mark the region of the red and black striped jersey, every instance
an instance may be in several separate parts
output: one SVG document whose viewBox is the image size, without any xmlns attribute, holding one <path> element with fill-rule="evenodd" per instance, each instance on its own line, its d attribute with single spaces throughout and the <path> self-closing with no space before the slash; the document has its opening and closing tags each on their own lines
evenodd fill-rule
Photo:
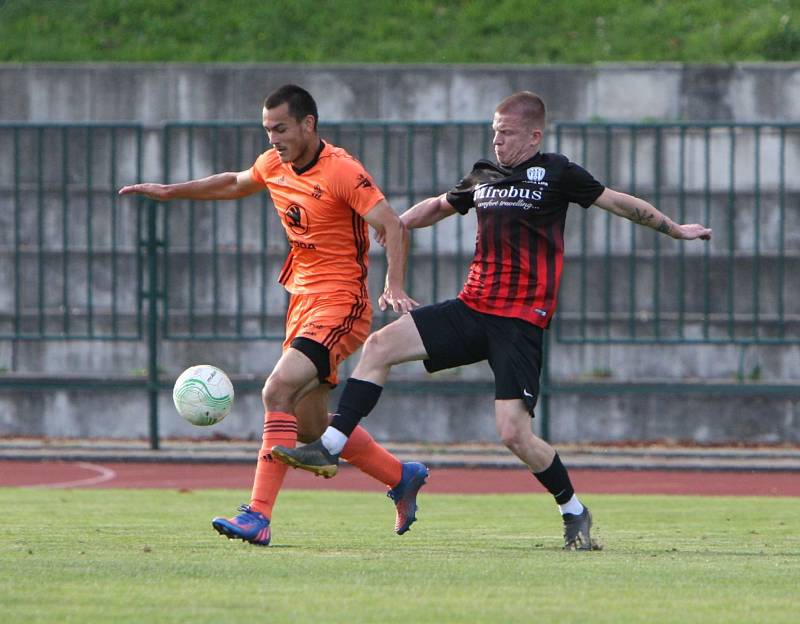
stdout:
<svg viewBox="0 0 800 624">
<path fill-rule="evenodd" d="M 478 161 L 469 174 L 447 193 L 447 201 L 462 215 L 474 206 L 477 216 L 477 231 L 475 252 L 465 284 L 458 297 L 467 305 L 478 311 L 501 316 L 519 318 L 541 327 L 547 327 L 555 311 L 563 264 L 565 222 L 568 204 L 574 202 L 588 209 L 605 189 L 591 174 L 562 155 L 550 153 L 538 153 L 532 158 L 513 168 L 506 168 L 484 160 Z"/>
</svg>

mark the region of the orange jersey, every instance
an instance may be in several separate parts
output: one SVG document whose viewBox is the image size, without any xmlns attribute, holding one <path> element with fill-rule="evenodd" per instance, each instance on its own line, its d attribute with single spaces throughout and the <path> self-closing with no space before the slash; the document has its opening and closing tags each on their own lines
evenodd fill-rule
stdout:
<svg viewBox="0 0 800 624">
<path fill-rule="evenodd" d="M 284 227 L 291 249 L 279 278 L 280 283 L 292 294 L 307 294 L 344 291 L 367 297 L 367 275 L 369 240 L 368 226 L 363 217 L 384 197 L 361 163 L 341 148 L 325 143 L 315 163 L 298 174 L 290 163 L 282 163 L 275 149 L 270 149 L 259 156 L 251 169 L 251 178 L 267 188 Z"/>
</svg>

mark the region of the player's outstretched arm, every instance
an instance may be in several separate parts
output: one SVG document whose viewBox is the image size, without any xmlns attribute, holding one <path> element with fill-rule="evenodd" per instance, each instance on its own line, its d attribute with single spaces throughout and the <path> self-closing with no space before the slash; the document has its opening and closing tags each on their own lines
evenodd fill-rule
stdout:
<svg viewBox="0 0 800 624">
<path fill-rule="evenodd" d="M 380 309 L 384 310 L 390 305 L 395 312 L 405 313 L 420 305 L 405 292 L 404 287 L 405 270 L 408 248 L 407 234 L 403 225 L 397 215 L 386 200 L 380 200 L 364 217 L 368 224 L 376 230 L 376 236 L 384 247 L 387 259 L 387 268 L 385 289 L 378 301 Z"/>
<path fill-rule="evenodd" d="M 399 217 L 406 229 L 414 229 L 426 227 L 432 225 L 448 216 L 456 213 L 456 210 L 446 201 L 446 193 L 442 195 L 428 198 L 422 201 L 408 209 Z M 376 239 L 379 244 L 385 245 L 385 240 L 380 232 L 376 232 Z"/>
<path fill-rule="evenodd" d="M 404 212 L 399 218 L 408 229 L 416 229 L 430 226 L 443 219 L 456 213 L 457 212 L 446 199 L 446 194 L 428 198 L 416 204 Z"/>
<path fill-rule="evenodd" d="M 700 224 L 677 224 L 649 203 L 642 199 L 634 196 L 606 188 L 594 203 L 599 207 L 619 216 L 626 218 L 634 222 L 651 228 L 676 239 L 691 240 L 696 239 L 709 240 L 712 235 L 712 230 Z"/>
<path fill-rule="evenodd" d="M 238 199 L 262 190 L 263 186 L 253 180 L 249 170 L 238 172 L 228 172 L 216 174 L 205 178 L 172 184 L 143 183 L 121 187 L 119 195 L 138 194 L 160 201 L 175 199 L 217 200 Z"/>
</svg>

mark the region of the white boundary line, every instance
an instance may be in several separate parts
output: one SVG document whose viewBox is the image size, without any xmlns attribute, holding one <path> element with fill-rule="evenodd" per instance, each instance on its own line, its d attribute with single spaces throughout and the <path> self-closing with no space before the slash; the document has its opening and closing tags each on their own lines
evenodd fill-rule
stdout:
<svg viewBox="0 0 800 624">
<path fill-rule="evenodd" d="M 99 473 L 94 476 L 76 480 L 26 486 L 28 488 L 51 488 L 55 489 L 81 487 L 96 485 L 110 481 L 117 477 L 117 473 L 112 469 L 101 465 L 83 462 L 78 462 L 76 465 L 83 469 Z"/>
</svg>

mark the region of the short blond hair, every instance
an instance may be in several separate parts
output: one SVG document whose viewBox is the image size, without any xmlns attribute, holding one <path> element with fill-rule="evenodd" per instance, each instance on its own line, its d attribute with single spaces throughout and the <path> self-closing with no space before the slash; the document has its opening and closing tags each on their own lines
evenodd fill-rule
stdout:
<svg viewBox="0 0 800 624">
<path fill-rule="evenodd" d="M 545 105 L 541 97 L 530 91 L 520 91 L 505 98 L 496 108 L 496 112 L 502 114 L 517 114 L 524 118 L 533 128 L 544 129 L 546 120 L 546 114 Z"/>
</svg>

